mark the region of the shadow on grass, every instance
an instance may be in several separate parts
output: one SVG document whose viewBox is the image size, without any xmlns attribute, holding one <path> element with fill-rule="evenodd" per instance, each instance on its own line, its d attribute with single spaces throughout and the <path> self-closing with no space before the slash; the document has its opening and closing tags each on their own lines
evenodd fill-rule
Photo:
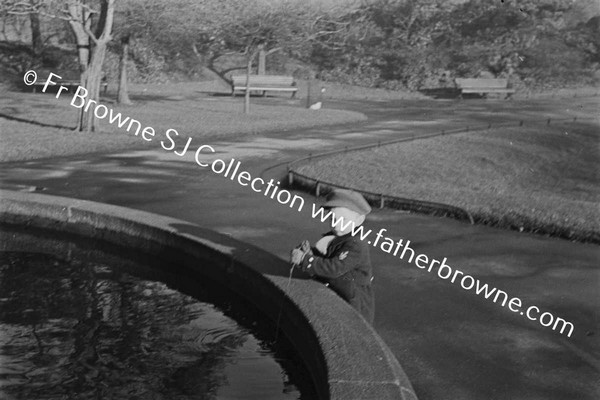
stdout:
<svg viewBox="0 0 600 400">
<path fill-rule="evenodd" d="M 299 97 L 292 97 L 291 94 L 277 93 L 277 94 L 268 92 L 263 94 L 258 91 L 251 91 L 250 97 L 254 98 L 259 99 L 263 98 L 287 100 L 299 100 Z M 244 97 L 244 92 L 236 92 L 233 96 L 230 91 L 228 92 L 202 92 L 211 97 L 217 97 L 222 98 L 224 97 L 234 99 L 239 99 Z"/>
<path fill-rule="evenodd" d="M 75 126 L 69 126 L 54 124 L 50 124 L 32 120 L 16 117 L 2 113 L 0 113 L 0 117 L 3 118 L 14 121 L 27 123 L 38 126 L 45 127 L 64 129 L 73 130 L 75 129 Z"/>
<path fill-rule="evenodd" d="M 419 92 L 429 97 L 437 99 L 455 99 L 459 98 L 460 91 L 454 88 L 432 88 L 428 89 L 423 89 L 419 90 Z"/>
<path fill-rule="evenodd" d="M 134 104 L 154 102 L 155 101 L 163 101 L 180 102 L 187 99 L 179 98 L 175 98 L 171 95 L 145 94 L 138 95 L 130 95 L 130 99 L 134 102 Z"/>
<path fill-rule="evenodd" d="M 419 90 L 419 92 L 429 97 L 436 99 L 460 99 L 461 97 L 461 90 L 453 87 L 447 87 L 445 88 L 437 88 L 423 89 Z M 462 97 L 464 99 L 479 99 L 484 98 L 482 95 L 474 93 L 475 94 L 464 94 Z"/>
</svg>

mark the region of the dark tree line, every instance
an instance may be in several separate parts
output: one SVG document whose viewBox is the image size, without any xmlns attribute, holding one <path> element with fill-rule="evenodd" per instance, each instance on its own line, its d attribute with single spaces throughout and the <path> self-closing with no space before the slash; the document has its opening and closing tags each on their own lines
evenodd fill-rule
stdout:
<svg viewBox="0 0 600 400">
<path fill-rule="evenodd" d="M 351 23 L 352 29 L 343 33 L 347 39 L 344 47 L 335 51 L 315 46 L 311 61 L 317 65 L 322 75 L 329 79 L 380 87 L 418 89 L 435 85 L 441 76 L 454 77 L 474 77 L 480 75 L 510 77 L 518 83 L 533 85 L 580 83 L 597 71 L 600 63 L 600 9 L 590 1 L 549 0 L 507 1 L 473 0 L 456 5 L 438 0 L 380 0 L 365 3 L 355 11 L 345 16 Z"/>
<path fill-rule="evenodd" d="M 82 80 L 90 91 L 90 98 L 97 100 L 102 71 L 111 70 L 111 79 L 119 81 L 118 101 L 129 103 L 127 92 L 128 71 L 134 73 L 134 78 L 152 80 L 158 75 L 176 73 L 189 77 L 201 75 L 228 81 L 232 73 L 278 73 L 291 62 L 306 66 L 310 77 L 365 86 L 415 90 L 449 84 L 456 77 L 508 77 L 515 86 L 534 87 L 589 83 L 598 78 L 600 59 L 600 11 L 595 0 L 472 0 L 464 2 L 437 0 L 366 0 L 356 3 L 342 3 L 326 8 L 296 0 L 278 1 L 252 0 L 6 0 L 0 6 L 0 18 L 6 23 L 19 17 L 29 19 L 32 54 L 41 55 L 49 35 L 48 28 L 68 30 L 60 37 L 76 46 Z M 82 113 L 79 128 L 83 130 L 93 129 L 94 121 Z M 107 54 L 112 61 L 112 67 L 105 62 Z M 249 97 L 244 104 L 248 112 Z"/>
</svg>

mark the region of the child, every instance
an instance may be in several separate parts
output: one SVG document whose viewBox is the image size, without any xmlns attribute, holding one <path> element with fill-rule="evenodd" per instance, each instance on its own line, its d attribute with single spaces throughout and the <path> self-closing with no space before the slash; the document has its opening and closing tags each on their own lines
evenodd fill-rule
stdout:
<svg viewBox="0 0 600 400">
<path fill-rule="evenodd" d="M 299 248 L 292 250 L 291 260 L 292 264 L 299 266 L 302 270 L 322 281 L 362 314 L 368 322 L 372 324 L 374 317 L 374 295 L 371 284 L 373 278 L 368 245 L 357 237 L 351 236 L 352 228 L 357 229 L 364 221 L 366 215 L 372 210 L 365 199 L 357 192 L 346 190 L 335 190 L 328 195 L 323 208 L 330 210 L 333 215 L 331 221 L 332 231 L 321 238 L 312 249 L 308 241 L 304 241 Z"/>
</svg>

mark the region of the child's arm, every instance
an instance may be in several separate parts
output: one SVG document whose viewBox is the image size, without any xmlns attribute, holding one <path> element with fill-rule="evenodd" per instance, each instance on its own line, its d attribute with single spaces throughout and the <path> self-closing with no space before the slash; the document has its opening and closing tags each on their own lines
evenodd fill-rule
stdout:
<svg viewBox="0 0 600 400">
<path fill-rule="evenodd" d="M 348 245 L 342 247 L 342 249 L 334 254 L 330 257 L 326 258 L 312 254 L 306 254 L 302 261 L 301 266 L 303 270 L 311 275 L 316 275 L 327 278 L 337 278 L 356 268 L 361 258 L 361 250 L 359 246 L 353 242 L 349 242 Z"/>
</svg>

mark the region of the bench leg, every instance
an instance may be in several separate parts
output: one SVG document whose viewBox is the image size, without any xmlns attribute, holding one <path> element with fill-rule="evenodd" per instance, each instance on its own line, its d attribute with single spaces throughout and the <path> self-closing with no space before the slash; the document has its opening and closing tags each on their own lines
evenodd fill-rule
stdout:
<svg viewBox="0 0 600 400">
<path fill-rule="evenodd" d="M 295 97 L 297 92 L 295 91 L 293 91 L 291 97 L 293 100 Z"/>
</svg>

